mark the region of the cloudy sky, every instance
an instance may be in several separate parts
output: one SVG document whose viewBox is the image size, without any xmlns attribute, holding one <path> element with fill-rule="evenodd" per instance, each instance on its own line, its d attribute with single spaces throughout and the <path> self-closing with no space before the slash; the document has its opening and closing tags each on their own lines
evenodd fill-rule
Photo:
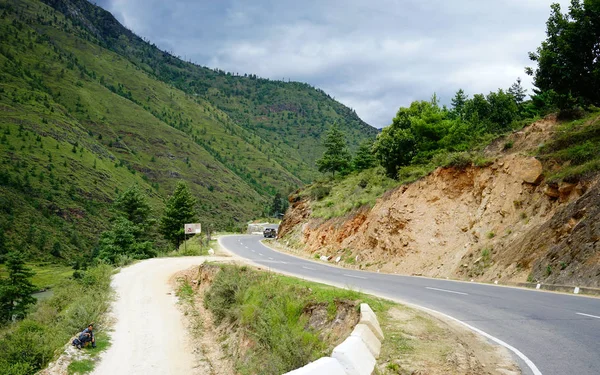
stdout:
<svg viewBox="0 0 600 375">
<path fill-rule="evenodd" d="M 524 74 L 524 67 L 529 65 L 528 52 L 534 50 L 545 37 L 545 23 L 550 13 L 550 0 L 227 0 L 96 0 L 97 4 L 112 12 L 125 26 L 164 49 L 199 64 L 239 73 L 253 73 L 263 77 L 307 82 L 322 89 L 357 112 L 366 122 L 379 128 L 388 125 L 400 106 L 408 106 L 412 100 L 429 99 L 435 91 L 444 103 L 448 103 L 456 89 L 463 88 L 468 94 L 483 93 L 509 87 L 520 76 L 529 88 L 531 79 Z M 559 0 L 565 11 L 569 1 Z"/>
</svg>

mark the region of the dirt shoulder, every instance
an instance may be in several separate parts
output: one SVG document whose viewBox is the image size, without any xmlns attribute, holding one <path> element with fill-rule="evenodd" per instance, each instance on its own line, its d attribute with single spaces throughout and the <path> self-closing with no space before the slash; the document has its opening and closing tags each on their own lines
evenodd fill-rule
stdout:
<svg viewBox="0 0 600 375">
<path fill-rule="evenodd" d="M 203 374 L 199 370 L 195 359 L 191 352 L 187 350 L 190 346 L 182 315 L 176 306 L 177 299 L 168 281 L 174 273 L 209 260 L 223 260 L 227 258 L 209 257 L 181 257 L 177 258 L 157 258 L 146 260 L 125 268 L 113 278 L 112 285 L 118 297 L 112 307 L 112 314 L 116 320 L 111 336 L 112 346 L 103 354 L 94 374 Z"/>
</svg>

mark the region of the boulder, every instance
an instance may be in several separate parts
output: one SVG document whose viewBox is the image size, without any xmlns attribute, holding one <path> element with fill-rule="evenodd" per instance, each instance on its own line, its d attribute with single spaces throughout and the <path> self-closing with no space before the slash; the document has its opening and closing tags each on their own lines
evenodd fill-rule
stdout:
<svg viewBox="0 0 600 375">
<path fill-rule="evenodd" d="M 544 194 L 551 198 L 558 198 L 560 197 L 560 193 L 558 187 L 553 185 L 548 185 L 544 187 Z"/>
<path fill-rule="evenodd" d="M 543 167 L 540 161 L 533 157 L 529 157 L 519 162 L 516 168 L 516 172 L 519 176 L 525 183 L 537 185 L 542 181 L 543 177 Z"/>
</svg>

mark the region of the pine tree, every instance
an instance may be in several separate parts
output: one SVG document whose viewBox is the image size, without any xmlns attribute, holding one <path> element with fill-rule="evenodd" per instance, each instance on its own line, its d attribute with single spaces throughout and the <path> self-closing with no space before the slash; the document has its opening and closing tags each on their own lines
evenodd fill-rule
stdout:
<svg viewBox="0 0 600 375">
<path fill-rule="evenodd" d="M 326 150 L 321 158 L 316 163 L 319 171 L 323 173 L 331 172 L 334 177 L 336 172 L 343 172 L 349 168 L 350 164 L 351 156 L 347 148 L 344 134 L 337 125 L 333 125 L 330 130 L 326 134 L 324 144 Z"/>
<path fill-rule="evenodd" d="M 18 253 L 10 253 L 7 257 L 6 265 L 8 273 L 8 277 L 0 280 L 0 323 L 4 323 L 10 321 L 15 317 L 17 319 L 24 319 L 30 306 L 36 303 L 36 299 L 31 295 L 35 292 L 35 288 L 29 279 L 35 274 L 30 269 L 26 267 L 23 256 Z"/>
<path fill-rule="evenodd" d="M 518 106 L 521 106 L 526 96 L 526 94 L 527 90 L 522 87 L 521 82 L 521 78 L 517 78 L 516 82 L 509 88 L 508 92 L 513 96 L 515 101 Z"/>
<path fill-rule="evenodd" d="M 451 101 L 453 109 L 453 112 L 456 117 L 462 119 L 464 114 L 464 109 L 468 96 L 465 94 L 463 89 L 459 89 L 452 100 Z"/>
<path fill-rule="evenodd" d="M 371 168 L 376 166 L 376 161 L 375 157 L 373 153 L 373 142 L 370 140 L 366 140 L 360 144 L 359 148 L 353 160 L 353 169 L 359 171 Z"/>
<path fill-rule="evenodd" d="M 271 215 L 275 216 L 281 213 L 282 213 L 282 197 L 281 195 L 278 191 L 273 198 L 273 200 L 271 206 Z"/>
<path fill-rule="evenodd" d="M 113 217 L 111 229 L 102 233 L 99 243 L 99 257 L 112 263 L 117 263 L 121 257 L 127 257 L 135 259 L 145 259 L 156 255 L 152 238 L 148 229 L 155 220 L 149 218 L 152 212 L 145 193 L 140 190 L 137 185 L 133 185 L 118 196 L 113 205 L 115 216 Z"/>
<path fill-rule="evenodd" d="M 197 215 L 195 210 L 196 200 L 192 195 L 185 183 L 181 180 L 178 184 L 173 194 L 167 202 L 165 212 L 160 221 L 160 233 L 177 248 L 184 239 L 184 224 L 189 223 L 194 223 L 197 219 Z"/>
<path fill-rule="evenodd" d="M 147 196 L 141 191 L 137 185 L 133 185 L 126 190 L 115 200 L 114 205 L 115 209 L 128 220 L 137 225 L 145 226 L 149 219 L 152 211 L 150 206 L 147 200 Z"/>
</svg>

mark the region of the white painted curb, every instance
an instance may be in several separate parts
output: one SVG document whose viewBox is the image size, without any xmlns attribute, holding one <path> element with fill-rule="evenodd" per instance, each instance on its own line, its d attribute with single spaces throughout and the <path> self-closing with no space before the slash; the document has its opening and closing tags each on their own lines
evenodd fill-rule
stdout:
<svg viewBox="0 0 600 375">
<path fill-rule="evenodd" d="M 374 358 L 378 358 L 381 350 L 381 343 L 379 340 L 367 325 L 363 324 L 357 324 L 353 331 L 350 335 L 360 338 L 364 343 L 372 354 Z"/>
<path fill-rule="evenodd" d="M 380 341 L 383 341 L 384 335 L 376 316 L 374 312 L 370 311 L 361 311 L 361 316 L 359 324 L 363 324 L 367 325 Z"/>
<path fill-rule="evenodd" d="M 369 375 L 372 373 L 376 363 L 375 359 L 363 341 L 358 337 L 350 336 L 341 344 L 335 348 L 332 353 L 332 357 L 339 361 L 348 375 Z"/>
<path fill-rule="evenodd" d="M 371 375 L 376 365 L 376 360 L 380 353 L 383 334 L 376 316 L 368 304 L 360 304 L 360 322 L 356 326 L 350 336 L 333 350 L 332 357 L 324 357 L 303 367 L 284 374 L 285 375 Z"/>
</svg>

